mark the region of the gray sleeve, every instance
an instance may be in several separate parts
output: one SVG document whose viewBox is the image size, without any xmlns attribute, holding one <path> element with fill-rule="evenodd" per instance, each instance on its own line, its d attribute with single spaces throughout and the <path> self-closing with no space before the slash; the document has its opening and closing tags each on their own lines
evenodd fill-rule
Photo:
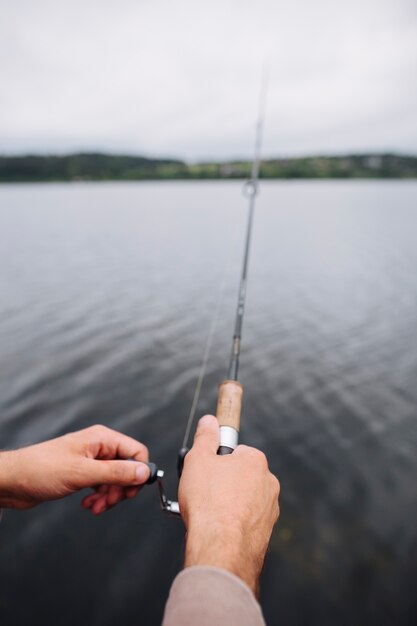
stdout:
<svg viewBox="0 0 417 626">
<path fill-rule="evenodd" d="M 185 569 L 178 574 L 172 585 L 166 606 L 162 626 L 225 626 L 265 626 L 265 624 L 260 607 L 250 589 L 240 578 L 225 570 L 209 566 L 194 566 Z"/>
</svg>

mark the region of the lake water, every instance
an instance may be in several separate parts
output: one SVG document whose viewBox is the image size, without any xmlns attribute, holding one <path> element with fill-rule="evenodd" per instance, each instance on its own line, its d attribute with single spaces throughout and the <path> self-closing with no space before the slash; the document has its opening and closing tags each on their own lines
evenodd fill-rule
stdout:
<svg viewBox="0 0 417 626">
<path fill-rule="evenodd" d="M 307 182 L 263 182 L 257 205 L 240 375 L 245 391 L 241 441 L 264 449 L 282 485 L 281 517 L 274 533 L 262 581 L 262 603 L 269 626 L 352 626 L 415 625 L 417 621 L 417 182 Z M 230 349 L 247 207 L 238 182 L 177 183 L 99 183 L 0 186 L 0 447 L 14 447 L 56 436 L 97 422 L 119 429 L 147 443 L 153 460 L 167 471 L 167 489 L 174 498 L 176 487 L 175 464 L 212 315 L 220 296 L 220 316 L 198 413 L 215 411 L 217 383 L 225 376 Z M 161 515 L 156 487 L 151 485 L 133 501 L 125 503 L 99 518 L 90 517 L 79 505 L 81 494 L 25 512 L 6 511 L 0 527 L 0 621 L 6 626 L 159 624 L 170 584 L 181 565 L 184 542 L 182 522 Z"/>
</svg>

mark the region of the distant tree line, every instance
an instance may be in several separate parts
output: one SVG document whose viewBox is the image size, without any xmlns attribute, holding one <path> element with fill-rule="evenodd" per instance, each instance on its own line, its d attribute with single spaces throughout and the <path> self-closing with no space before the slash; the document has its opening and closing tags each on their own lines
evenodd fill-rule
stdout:
<svg viewBox="0 0 417 626">
<path fill-rule="evenodd" d="M 152 159 L 139 156 L 112 155 L 97 153 L 81 153 L 62 156 L 44 156 L 36 155 L 14 156 L 0 156 L 0 182 L 27 182 L 129 180 L 216 179 L 239 179 L 248 177 L 250 172 L 250 161 L 207 162 L 188 164 L 180 160 L 160 159 Z M 326 156 L 282 159 L 270 159 L 262 161 L 260 172 L 260 178 L 270 179 L 337 178 L 341 179 L 358 178 L 417 178 L 417 157 L 391 154 L 366 154 L 368 155 Z"/>
</svg>

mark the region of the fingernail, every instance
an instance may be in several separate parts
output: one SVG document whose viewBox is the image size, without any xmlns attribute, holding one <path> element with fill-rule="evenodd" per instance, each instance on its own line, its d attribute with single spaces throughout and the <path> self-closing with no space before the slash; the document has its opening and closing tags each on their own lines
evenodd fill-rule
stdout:
<svg viewBox="0 0 417 626">
<path fill-rule="evenodd" d="M 213 422 L 216 418 L 214 416 L 210 415 L 204 415 L 199 421 L 199 426 L 209 426 L 213 425 Z"/>
<path fill-rule="evenodd" d="M 149 475 L 149 469 L 146 465 L 142 464 L 138 464 L 136 468 L 136 479 L 141 483 L 142 483 L 148 479 Z"/>
</svg>

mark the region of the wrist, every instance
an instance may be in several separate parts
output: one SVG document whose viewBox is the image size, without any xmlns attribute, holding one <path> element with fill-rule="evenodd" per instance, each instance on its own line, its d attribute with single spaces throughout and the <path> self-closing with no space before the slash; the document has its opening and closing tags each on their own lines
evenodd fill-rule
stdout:
<svg viewBox="0 0 417 626">
<path fill-rule="evenodd" d="M 15 451 L 0 451 L 0 508 L 13 508 L 13 496 L 14 488 L 13 490 L 14 477 L 16 473 L 13 468 L 14 466 L 14 459 Z"/>
<path fill-rule="evenodd" d="M 33 468 L 25 458 L 25 448 L 16 450 L 0 452 L 0 508 L 26 509 L 35 505 L 36 501 L 26 496 L 30 491 L 33 479 Z"/>
<path fill-rule="evenodd" d="M 257 561 L 250 552 L 250 544 L 241 529 L 237 527 L 232 528 L 228 525 L 202 524 L 194 526 L 190 525 L 187 532 L 185 559 L 185 567 L 190 567 L 196 565 L 203 565 L 221 568 L 232 573 L 242 579 L 256 595 L 257 591 L 257 582 L 260 570 Z"/>
</svg>

